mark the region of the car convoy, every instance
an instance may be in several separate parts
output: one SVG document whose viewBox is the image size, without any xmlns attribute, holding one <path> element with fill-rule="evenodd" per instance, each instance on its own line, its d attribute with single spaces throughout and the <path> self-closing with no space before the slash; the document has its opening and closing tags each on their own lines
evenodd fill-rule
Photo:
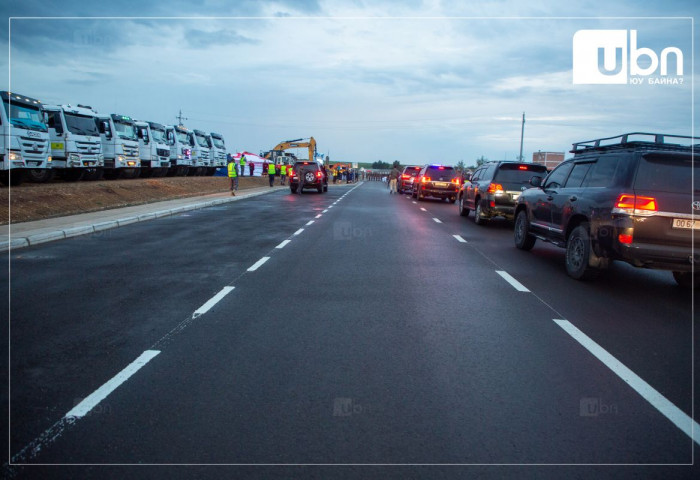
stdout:
<svg viewBox="0 0 700 480">
<path fill-rule="evenodd" d="M 699 188 L 691 182 L 693 178 L 700 178 L 700 163 L 694 161 L 695 137 L 636 132 L 575 143 L 571 151 L 574 155 L 549 172 L 542 165 L 526 162 L 488 162 L 466 176 L 462 185 L 452 167 L 438 165 L 406 166 L 399 180 L 400 189 L 420 200 L 430 197 L 457 202 L 459 215 L 466 217 L 473 211 L 475 224 L 483 226 L 493 217 L 502 217 L 514 224 L 514 243 L 519 250 L 531 250 L 538 239 L 565 249 L 565 266 L 568 275 L 575 279 L 594 279 L 614 261 L 622 261 L 636 267 L 671 271 L 676 282 L 683 287 L 700 286 L 700 273 L 694 269 L 700 262 L 700 235 L 693 235 L 700 227 L 700 221 L 694 218 L 700 214 Z"/>
<path fill-rule="evenodd" d="M 46 182 L 57 176 L 69 181 L 122 178 L 151 177 L 170 175 L 213 175 L 216 169 L 226 165 L 226 149 L 223 136 L 218 133 L 189 129 L 182 125 L 165 126 L 155 122 L 139 121 L 122 114 L 100 114 L 88 105 L 43 105 L 39 100 L 20 94 L 2 91 L 0 95 L 3 105 L 0 114 L 0 183 L 7 185 L 19 185 L 25 178 L 37 182 Z"/>
</svg>

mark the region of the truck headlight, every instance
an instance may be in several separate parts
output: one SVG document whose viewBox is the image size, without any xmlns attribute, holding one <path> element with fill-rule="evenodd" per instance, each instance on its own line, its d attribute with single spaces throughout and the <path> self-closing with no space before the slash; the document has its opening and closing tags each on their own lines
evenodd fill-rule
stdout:
<svg viewBox="0 0 700 480">
<path fill-rule="evenodd" d="M 51 164 L 52 160 L 52 156 L 48 156 L 47 161 L 48 164 Z"/>
<path fill-rule="evenodd" d="M 123 155 L 117 155 L 116 158 L 117 161 L 120 162 L 124 162 L 125 158 Z"/>
<path fill-rule="evenodd" d="M 12 161 L 22 161 L 22 155 L 18 152 L 10 151 L 9 156 L 9 160 Z"/>
</svg>

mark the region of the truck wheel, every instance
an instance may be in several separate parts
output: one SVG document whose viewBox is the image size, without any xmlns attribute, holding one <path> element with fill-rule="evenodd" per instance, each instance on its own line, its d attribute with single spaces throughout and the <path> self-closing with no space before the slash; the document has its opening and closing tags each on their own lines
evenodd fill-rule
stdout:
<svg viewBox="0 0 700 480">
<path fill-rule="evenodd" d="M 95 181 L 100 180 L 102 179 L 104 174 L 102 168 L 91 168 L 86 170 L 84 176 L 83 175 L 83 180 L 88 181 Z"/>
<path fill-rule="evenodd" d="M 527 213 L 525 210 L 521 210 L 516 217 L 514 228 L 514 238 L 515 246 L 519 249 L 527 251 L 531 250 L 534 246 L 536 241 L 535 237 L 529 234 L 530 228 L 529 222 L 527 217 Z"/>
<path fill-rule="evenodd" d="M 76 182 L 82 180 L 85 173 L 85 169 L 67 169 L 62 172 L 62 177 L 65 181 L 72 182 Z"/>
<path fill-rule="evenodd" d="M 13 170 L 6 171 L 0 171 L 0 184 L 7 186 L 16 186 L 20 185 L 23 181 L 25 176 L 23 170 Z"/>
<path fill-rule="evenodd" d="M 579 280 L 591 280 L 599 276 L 600 270 L 589 265 L 589 261 L 591 254 L 591 244 L 588 224 L 584 222 L 577 226 L 570 234 L 567 240 L 565 260 L 567 273 L 573 278 Z"/>
<path fill-rule="evenodd" d="M 694 276 L 692 272 L 682 272 L 674 271 L 673 276 L 675 280 L 680 287 L 687 288 L 693 288 L 693 279 L 694 281 L 694 288 L 697 289 L 700 287 L 700 272 L 696 272 Z"/>
<path fill-rule="evenodd" d="M 481 206 L 481 199 L 476 199 L 475 202 L 474 223 L 478 225 L 484 225 L 488 222 L 487 221 L 483 216 L 482 217 L 483 213 Z"/>
<path fill-rule="evenodd" d="M 49 169 L 29 169 L 25 171 L 26 179 L 31 182 L 38 183 L 44 183 L 49 181 L 53 179 L 56 171 Z"/>
</svg>

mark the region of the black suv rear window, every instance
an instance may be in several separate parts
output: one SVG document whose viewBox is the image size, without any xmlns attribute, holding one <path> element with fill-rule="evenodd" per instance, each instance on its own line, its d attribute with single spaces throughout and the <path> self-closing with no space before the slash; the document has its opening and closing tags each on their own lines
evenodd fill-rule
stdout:
<svg viewBox="0 0 700 480">
<path fill-rule="evenodd" d="M 448 181 L 452 179 L 457 175 L 453 167 L 449 167 L 429 166 L 426 170 L 425 175 L 434 181 Z"/>
<path fill-rule="evenodd" d="M 692 193 L 692 183 L 691 183 L 693 163 L 690 155 L 685 156 L 681 155 L 672 155 L 648 154 L 642 156 L 639 166 L 635 181 L 635 188 L 662 192 L 679 193 Z M 696 179 L 700 178 L 700 162 L 696 161 L 694 171 Z"/>
<path fill-rule="evenodd" d="M 503 183 L 528 183 L 532 176 L 539 175 L 543 177 L 545 176 L 547 172 L 546 168 L 542 165 L 502 164 L 496 173 L 494 180 Z"/>
</svg>

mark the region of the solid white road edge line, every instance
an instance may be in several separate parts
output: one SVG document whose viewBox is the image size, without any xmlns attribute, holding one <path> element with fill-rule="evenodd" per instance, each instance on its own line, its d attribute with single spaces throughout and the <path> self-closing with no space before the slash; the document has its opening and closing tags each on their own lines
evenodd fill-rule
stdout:
<svg viewBox="0 0 700 480">
<path fill-rule="evenodd" d="M 464 238 L 459 235 L 453 235 L 453 237 L 459 241 L 459 242 L 464 243 L 468 243 Z"/>
<path fill-rule="evenodd" d="M 66 414 L 65 417 L 80 418 L 84 416 L 112 392 L 153 358 L 158 355 L 161 351 L 153 350 L 146 350 L 135 360 L 111 379 L 83 400 Z"/>
<path fill-rule="evenodd" d="M 251 272 L 256 270 L 266 262 L 271 257 L 263 257 L 259 260 L 253 265 L 246 270 L 249 272 Z"/>
<path fill-rule="evenodd" d="M 280 249 L 284 248 L 287 244 L 291 242 L 292 241 L 288 239 L 283 241 L 279 244 L 279 245 L 274 248 Z"/>
<path fill-rule="evenodd" d="M 294 236 L 298 235 L 304 231 L 304 229 L 302 228 L 298 229 L 293 235 L 296 235 Z"/>
<path fill-rule="evenodd" d="M 496 272 L 517 290 L 523 292 L 528 292 L 530 291 L 519 282 L 505 271 L 496 271 Z"/>
<path fill-rule="evenodd" d="M 209 310 L 236 287 L 230 286 L 226 286 L 219 292 L 213 297 L 195 311 L 192 316 L 193 319 L 196 318 L 205 313 Z"/>
<path fill-rule="evenodd" d="M 700 438 L 693 438 L 693 430 L 700 431 L 700 425 L 672 403 L 656 390 L 575 326 L 566 320 L 554 319 L 552 320 L 571 336 L 647 401 L 696 443 L 700 446 Z"/>
<path fill-rule="evenodd" d="M 443 223 L 437 218 L 433 217 L 433 220 L 437 223 Z"/>
</svg>

